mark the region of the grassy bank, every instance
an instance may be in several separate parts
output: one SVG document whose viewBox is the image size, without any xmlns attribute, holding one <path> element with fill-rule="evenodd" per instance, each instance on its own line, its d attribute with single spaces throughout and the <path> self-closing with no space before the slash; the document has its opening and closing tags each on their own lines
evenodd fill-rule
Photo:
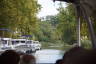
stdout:
<svg viewBox="0 0 96 64">
<path fill-rule="evenodd" d="M 41 42 L 42 45 L 42 49 L 52 49 L 63 50 L 67 50 L 71 48 L 72 46 L 62 43 L 55 43 L 45 42 Z"/>
</svg>

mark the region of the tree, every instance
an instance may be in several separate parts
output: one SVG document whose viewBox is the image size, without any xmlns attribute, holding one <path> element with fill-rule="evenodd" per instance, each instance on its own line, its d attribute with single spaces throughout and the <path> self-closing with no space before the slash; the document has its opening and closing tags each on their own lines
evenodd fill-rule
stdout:
<svg viewBox="0 0 96 64">
<path fill-rule="evenodd" d="M 69 5 L 65 8 L 62 7 L 62 4 L 60 4 L 60 6 L 58 10 L 59 10 L 59 14 L 58 15 L 59 21 L 58 30 L 60 31 L 62 40 L 66 43 L 72 44 L 76 42 L 76 34 L 77 36 L 76 31 L 76 21 L 75 17 L 76 19 L 74 9 L 72 6 L 73 5 Z"/>
<path fill-rule="evenodd" d="M 17 32 L 19 35 L 30 34 L 32 35 L 35 30 L 37 20 L 37 16 L 36 16 L 39 10 L 40 10 L 40 6 L 37 1 L 38 0 L 7 0 L 9 1 L 5 0 L 0 0 L 0 28 L 6 28 L 10 29 L 14 32 Z M 10 34 L 12 34 L 11 32 Z M 0 36 L 2 36 L 1 34 Z M 6 37 L 8 37 L 7 35 Z M 2 32 L 1 33 L 2 35 Z"/>
<path fill-rule="evenodd" d="M 17 17 L 16 18 L 17 14 L 16 1 L 12 0 L 7 1 L 5 0 L 0 0 L 0 26 L 1 30 L 3 28 L 9 29 L 13 29 L 11 30 L 15 29 L 14 26 L 15 28 L 16 21 L 15 21 Z M 6 36 L 4 37 L 10 36 L 8 34 L 12 34 L 10 33 L 6 34 L 8 33 L 5 31 L 6 32 L 5 34 Z M 0 36 L 2 36 L 2 34 L 4 31 L 0 31 Z M 18 22 L 17 21 L 17 23 L 18 23 Z"/>
</svg>

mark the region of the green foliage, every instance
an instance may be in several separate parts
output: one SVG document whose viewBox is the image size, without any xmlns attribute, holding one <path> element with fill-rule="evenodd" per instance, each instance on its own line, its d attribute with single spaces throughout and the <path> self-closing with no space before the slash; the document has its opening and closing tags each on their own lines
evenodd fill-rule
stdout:
<svg viewBox="0 0 96 64">
<path fill-rule="evenodd" d="M 49 21 L 51 25 L 55 28 L 56 28 L 59 22 L 58 18 L 55 14 L 55 16 L 46 16 L 46 21 Z"/>
<path fill-rule="evenodd" d="M 61 3 L 59 10 L 58 8 L 59 12 L 58 16 L 59 22 L 59 23 L 58 27 L 57 27 L 60 32 L 62 40 L 66 43 L 73 44 L 76 40 L 76 21 L 75 17 L 76 19 L 75 15 L 74 8 L 70 5 L 69 4 L 67 8 L 63 8 Z"/>
<path fill-rule="evenodd" d="M 41 7 L 40 6 L 37 2 L 37 0 L 0 0 L 0 28 L 7 28 L 13 31 L 13 33 L 8 33 L 9 35 L 5 37 L 9 37 L 10 34 L 11 36 L 14 32 L 16 34 L 13 36 L 22 35 L 32 35 L 37 31 L 35 30 L 37 25 L 36 26 L 36 22 L 39 20 L 37 20 L 37 16 L 36 16 L 39 11 Z M 0 35 L 1 37 L 3 32 L 1 30 Z M 5 34 L 6 36 L 6 31 Z"/>
<path fill-rule="evenodd" d="M 93 28 L 95 32 L 95 36 L 96 34 L 96 28 L 95 30 L 96 26 L 96 15 L 94 13 L 95 17 L 92 17 L 93 21 L 92 19 L 93 23 L 92 21 L 93 25 Z"/>
<path fill-rule="evenodd" d="M 40 23 L 39 21 L 39 24 L 38 28 L 39 26 L 38 34 L 37 34 L 39 38 L 40 41 L 48 41 L 46 42 L 50 41 L 50 39 L 52 32 L 52 28 L 51 24 L 47 21 L 41 21 Z"/>
<path fill-rule="evenodd" d="M 73 8 L 70 4 L 67 8 L 63 8 L 61 5 L 59 9 L 58 8 L 59 13 L 57 15 L 53 16 L 47 16 L 42 20 L 41 21 L 40 23 L 39 21 L 39 30 L 38 33 L 39 31 L 38 36 L 40 41 L 42 41 L 56 43 L 62 42 L 63 43 L 64 42 L 70 44 L 74 44 L 72 43 L 76 42 L 76 24 L 75 13 Z"/>
<path fill-rule="evenodd" d="M 20 13 L 21 18 L 20 16 L 19 21 L 21 23 L 19 23 L 17 28 L 18 32 L 20 32 L 21 35 L 35 35 L 36 30 L 37 26 L 36 22 L 38 21 L 36 15 L 38 12 L 40 8 L 40 6 L 37 2 L 36 0 L 21 0 L 20 2 L 22 3 L 18 4 L 19 8 L 18 6 L 19 12 L 17 13 L 21 12 Z"/>
<path fill-rule="evenodd" d="M 0 28 L 3 28 L 12 29 L 13 31 L 16 21 L 13 20 L 16 20 L 17 16 L 16 18 L 17 14 L 17 10 L 15 2 L 17 1 L 10 0 L 6 1 L 8 0 L 1 0 L 0 3 Z M 8 32 L 6 31 L 0 31 L 0 36 L 4 36 L 2 34 L 3 32 Z M 6 33 L 5 34 L 6 36 L 4 37 L 10 36 Z M 12 26 L 13 26 L 13 27 L 12 28 Z"/>
<path fill-rule="evenodd" d="M 92 45 L 90 40 L 81 40 L 81 43 L 82 47 L 89 49 L 92 48 Z"/>
<path fill-rule="evenodd" d="M 11 30 L 11 32 L 1 31 L 0 32 L 0 37 L 2 37 L 4 33 L 5 36 L 3 37 L 12 37 L 16 38 L 19 35 L 30 35 L 34 36 L 30 39 L 37 40 L 50 43 L 61 43 L 59 44 L 63 43 L 69 45 L 67 44 L 72 44 L 76 42 L 77 38 L 76 36 L 77 34 L 76 27 L 77 21 L 76 23 L 75 11 L 74 7 L 70 4 L 68 4 L 66 8 L 63 8 L 62 4 L 60 2 L 60 7 L 58 9 L 59 13 L 57 15 L 53 16 L 46 16 L 44 20 L 41 19 L 41 20 L 37 18 L 37 14 L 41 8 L 42 7 L 38 4 L 37 0 L 0 0 L 0 28 L 6 28 Z M 88 36 L 87 24 L 82 20 L 81 27 L 81 36 Z M 85 40 L 83 41 L 82 42 L 82 46 L 87 47 L 85 48 L 89 48 L 91 44 L 86 42 L 90 42 Z M 92 22 L 94 23 L 94 30 L 96 25 L 96 22 Z M 96 30 L 95 31 L 96 33 Z"/>
</svg>

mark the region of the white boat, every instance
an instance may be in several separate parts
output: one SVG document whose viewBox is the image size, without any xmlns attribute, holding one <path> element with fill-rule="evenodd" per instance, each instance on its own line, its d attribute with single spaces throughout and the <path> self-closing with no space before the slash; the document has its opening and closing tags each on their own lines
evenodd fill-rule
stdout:
<svg viewBox="0 0 96 64">
<path fill-rule="evenodd" d="M 12 49 L 11 38 L 0 38 L 0 51 L 2 51 Z"/>
<path fill-rule="evenodd" d="M 26 52 L 28 50 L 34 51 L 42 49 L 41 48 L 41 43 L 40 45 L 39 41 L 36 41 L 24 39 L 18 39 L 6 38 L 2 38 L 0 41 L 1 42 L 0 47 L 0 52 L 2 50 L 6 50 L 13 49 L 13 50 Z"/>
<path fill-rule="evenodd" d="M 41 49 L 41 45 L 39 41 L 33 41 L 33 44 L 36 50 L 40 50 Z"/>
</svg>

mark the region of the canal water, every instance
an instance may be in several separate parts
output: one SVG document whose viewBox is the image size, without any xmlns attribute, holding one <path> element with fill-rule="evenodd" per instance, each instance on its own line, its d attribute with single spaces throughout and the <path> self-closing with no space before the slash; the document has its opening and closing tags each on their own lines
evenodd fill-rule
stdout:
<svg viewBox="0 0 96 64">
<path fill-rule="evenodd" d="M 62 58 L 64 53 L 64 51 L 52 49 L 45 49 L 41 50 L 35 52 L 37 53 L 34 54 L 36 58 L 36 63 L 39 64 L 54 64 L 56 61 L 57 60 Z"/>
</svg>

